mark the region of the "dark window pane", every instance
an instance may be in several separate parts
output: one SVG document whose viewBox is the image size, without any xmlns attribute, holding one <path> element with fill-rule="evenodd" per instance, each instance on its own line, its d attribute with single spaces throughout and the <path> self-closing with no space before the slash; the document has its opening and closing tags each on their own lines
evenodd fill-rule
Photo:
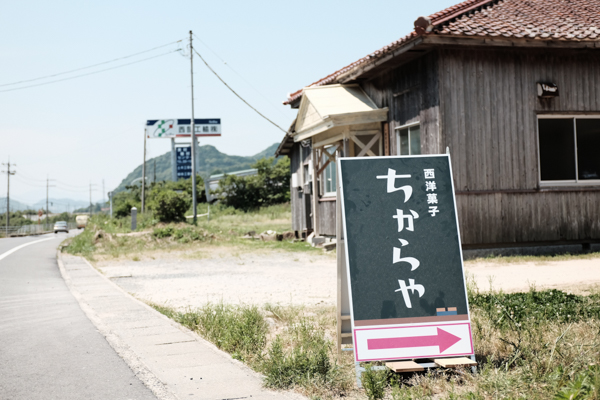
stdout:
<svg viewBox="0 0 600 400">
<path fill-rule="evenodd" d="M 541 181 L 567 180 L 576 180 L 574 135 L 573 128 L 573 119 L 539 119 L 539 135 L 540 157 Z"/>
<path fill-rule="evenodd" d="M 400 155 L 409 155 L 409 142 L 408 129 L 403 129 L 399 131 L 400 145 Z"/>
<path fill-rule="evenodd" d="M 596 180 L 600 179 L 600 119 L 576 119 L 577 143 L 578 171 L 580 181 L 589 179 Z"/>
<path fill-rule="evenodd" d="M 417 155 L 421 154 L 420 128 L 420 126 L 410 127 L 410 154 L 413 155 Z"/>
</svg>

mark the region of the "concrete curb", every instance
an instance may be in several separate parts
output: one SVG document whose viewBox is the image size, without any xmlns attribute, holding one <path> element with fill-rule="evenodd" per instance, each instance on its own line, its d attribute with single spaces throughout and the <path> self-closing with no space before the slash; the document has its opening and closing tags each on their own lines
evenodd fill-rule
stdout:
<svg viewBox="0 0 600 400">
<path fill-rule="evenodd" d="M 70 276 L 64 267 L 61 251 L 62 247 L 61 245 L 57 252 L 57 260 L 60 272 L 67 286 L 79 304 L 82 310 L 115 351 L 127 364 L 138 379 L 142 381 L 144 385 L 148 387 L 159 400 L 179 400 L 178 397 L 171 393 L 165 386 L 150 370 L 129 347 L 119 336 L 115 334 L 103 323 L 101 319 L 84 300 L 80 292 L 74 288 Z M 83 259 L 87 264 L 91 266 L 87 260 Z M 92 267 L 92 269 L 100 275 L 96 269 Z"/>
<path fill-rule="evenodd" d="M 171 390 L 168 382 L 163 382 L 139 355 L 132 350 L 125 339 L 120 336 L 104 323 L 102 319 L 86 301 L 84 297 L 75 287 L 62 259 L 61 248 L 58 249 L 57 256 L 60 272 L 67 285 L 84 312 L 118 354 L 122 357 L 137 377 L 161 400 L 175 400 L 180 398 Z M 160 319 L 174 328 L 190 337 L 203 348 L 231 365 L 242 374 L 253 378 L 253 382 L 262 381 L 263 376 L 251 369 L 239 360 L 235 360 L 228 354 L 219 349 L 213 344 L 205 340 L 194 332 L 174 321 L 143 302 L 135 298 L 105 276 L 83 257 L 76 257 L 86 264 L 100 278 L 123 295 L 130 301 L 151 314 L 153 318 Z M 256 392 L 249 397 L 263 398 L 306 399 L 303 395 L 291 392 L 282 392 L 263 389 L 260 393 Z M 160 371 L 169 370 L 169 365 L 154 365 Z M 237 383 L 243 385 L 242 381 Z M 234 397 L 238 398 L 248 398 L 246 397 Z"/>
</svg>

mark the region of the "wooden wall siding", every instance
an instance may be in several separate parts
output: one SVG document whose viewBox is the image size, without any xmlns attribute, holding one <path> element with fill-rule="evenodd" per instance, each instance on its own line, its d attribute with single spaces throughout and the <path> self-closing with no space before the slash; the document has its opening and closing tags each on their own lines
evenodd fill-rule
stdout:
<svg viewBox="0 0 600 400">
<path fill-rule="evenodd" d="M 600 55 L 597 51 L 560 49 L 547 50 L 525 49 L 470 49 L 444 48 L 439 50 L 439 60 L 441 108 L 442 147 L 449 146 L 452 158 L 456 189 L 460 191 L 475 190 L 532 189 L 538 188 L 537 113 L 549 112 L 562 113 L 585 112 L 600 112 Z M 560 97 L 549 100 L 537 99 L 536 85 L 537 81 L 548 81 L 558 84 Z"/>
<path fill-rule="evenodd" d="M 290 194 L 292 213 L 292 230 L 297 231 L 301 231 L 306 228 L 303 227 L 304 224 L 302 218 L 304 213 L 303 208 L 304 208 L 303 193 L 296 187 L 290 187 Z M 289 155 L 290 159 L 290 163 L 291 173 L 297 173 L 300 180 L 300 170 L 301 166 L 300 153 L 300 143 L 295 143 L 292 148 Z M 291 179 L 290 184 L 291 186 Z"/>
<path fill-rule="evenodd" d="M 446 152 L 441 138 L 439 124 L 439 110 L 440 96 L 438 77 L 438 56 L 436 51 L 431 51 L 418 59 L 389 71 L 361 84 L 366 93 L 371 97 L 378 107 L 389 107 L 390 111 L 388 115 L 390 144 L 390 154 L 394 156 L 397 152 L 396 128 L 406 124 L 419 121 L 421 125 L 421 153 L 426 154 L 434 154 Z"/>
<path fill-rule="evenodd" d="M 529 243 L 557 241 L 580 241 L 600 239 L 600 192 L 550 192 L 528 193 L 500 193 L 479 195 L 457 196 L 457 205 L 463 245 Z"/>
<path fill-rule="evenodd" d="M 318 212 L 318 231 L 320 235 L 332 236 L 336 236 L 336 201 L 319 201 L 318 204 L 319 209 Z"/>
<path fill-rule="evenodd" d="M 301 232 L 312 228 L 312 223 L 310 219 L 311 207 L 310 209 L 311 199 L 311 195 L 308 195 L 298 188 L 291 187 L 290 194 L 292 213 L 292 230 Z M 302 165 L 310 159 L 311 150 L 311 146 L 303 148 L 302 155 L 302 161 L 301 158 L 300 151 L 301 143 L 295 143 L 290 152 L 290 163 L 291 173 L 297 173 L 299 181 L 304 185 L 301 179 L 301 171 Z"/>
</svg>

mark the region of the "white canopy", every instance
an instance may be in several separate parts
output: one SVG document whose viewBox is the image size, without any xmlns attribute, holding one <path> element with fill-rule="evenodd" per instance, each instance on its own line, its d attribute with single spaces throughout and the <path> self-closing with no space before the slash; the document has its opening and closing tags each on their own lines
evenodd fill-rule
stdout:
<svg viewBox="0 0 600 400">
<path fill-rule="evenodd" d="M 388 108 L 379 109 L 358 84 L 344 85 L 330 85 L 304 88 L 303 95 L 299 109 L 295 130 L 294 141 L 299 141 L 341 126 L 355 125 L 386 121 Z"/>
</svg>

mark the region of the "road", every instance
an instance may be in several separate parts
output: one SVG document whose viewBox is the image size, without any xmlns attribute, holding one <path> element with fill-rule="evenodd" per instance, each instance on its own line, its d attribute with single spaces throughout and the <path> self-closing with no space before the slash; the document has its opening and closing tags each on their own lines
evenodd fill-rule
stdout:
<svg viewBox="0 0 600 400">
<path fill-rule="evenodd" d="M 0 239 L 0 400 L 99 399 L 153 399 L 157 399 L 148 388 L 138 379 L 97 330 L 83 312 L 63 280 L 56 261 L 56 247 L 68 236 L 63 233 L 29 237 Z M 28 243 L 32 243 L 9 254 L 6 253 Z"/>
</svg>

